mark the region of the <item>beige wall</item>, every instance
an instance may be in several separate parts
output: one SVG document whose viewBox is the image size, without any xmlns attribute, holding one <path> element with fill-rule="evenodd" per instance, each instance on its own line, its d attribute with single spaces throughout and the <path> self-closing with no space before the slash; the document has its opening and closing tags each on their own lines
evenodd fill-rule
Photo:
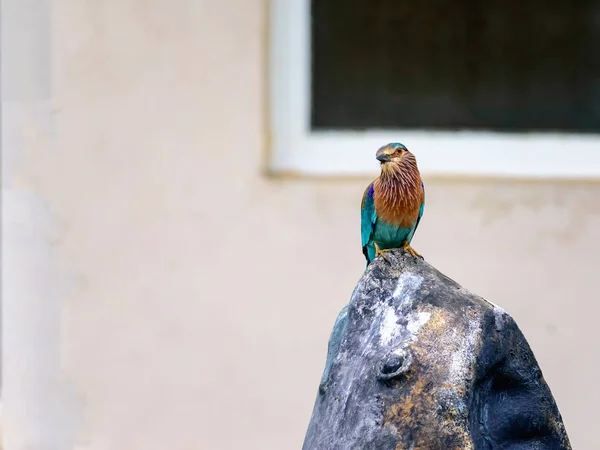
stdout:
<svg viewBox="0 0 600 450">
<path fill-rule="evenodd" d="M 264 132 L 266 2 L 257 0 L 158 1 L 108 0 L 92 2 L 53 0 L 52 21 L 50 92 L 37 89 L 44 81 L 24 76 L 31 67 L 13 54 L 16 94 L 3 104 L 9 113 L 11 179 L 5 179 L 11 209 L 5 216 L 7 259 L 12 275 L 5 292 L 5 343 L 3 405 L 7 450 L 30 448 L 104 450 L 293 449 L 301 446 L 324 363 L 328 336 L 339 308 L 346 303 L 365 266 L 359 243 L 359 203 L 366 181 L 275 180 L 261 176 L 267 138 Z M 530 342 L 559 405 L 575 449 L 600 448 L 595 426 L 600 396 L 594 382 L 600 375 L 600 351 L 597 344 L 600 218 L 600 184 L 522 183 L 487 181 L 426 181 L 428 205 L 413 244 L 427 260 L 468 288 L 502 306 L 514 316 Z M 25 375 L 32 366 L 40 377 Z M 38 42 L 46 41 L 37 27 Z"/>
</svg>

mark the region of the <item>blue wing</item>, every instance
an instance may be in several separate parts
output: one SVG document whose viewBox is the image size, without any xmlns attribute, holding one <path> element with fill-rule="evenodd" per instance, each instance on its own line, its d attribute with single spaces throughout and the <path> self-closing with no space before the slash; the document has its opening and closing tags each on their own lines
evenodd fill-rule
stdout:
<svg viewBox="0 0 600 450">
<path fill-rule="evenodd" d="M 422 181 L 423 197 L 423 202 L 420 207 L 418 215 L 418 217 L 413 228 L 409 234 L 407 238 L 407 242 L 410 243 L 418 226 L 422 216 L 424 212 L 425 200 L 425 193 L 424 184 Z"/>
<path fill-rule="evenodd" d="M 374 189 L 373 182 L 366 189 L 363 195 L 361 206 L 361 244 L 363 252 L 369 263 L 369 259 L 367 247 L 371 239 L 374 229 L 375 223 L 377 219 L 373 197 Z"/>
</svg>

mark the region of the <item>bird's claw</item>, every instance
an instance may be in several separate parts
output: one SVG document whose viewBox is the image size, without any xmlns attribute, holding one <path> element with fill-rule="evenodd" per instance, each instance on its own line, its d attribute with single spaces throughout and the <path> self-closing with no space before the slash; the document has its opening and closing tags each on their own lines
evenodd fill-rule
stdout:
<svg viewBox="0 0 600 450">
<path fill-rule="evenodd" d="M 404 250 L 409 253 L 414 257 L 418 257 L 422 259 L 424 259 L 424 257 L 417 252 L 407 243 L 405 243 L 403 247 Z"/>
<path fill-rule="evenodd" d="M 388 253 L 392 250 L 390 249 L 380 249 L 376 242 L 375 244 L 376 254 L 376 258 L 377 256 L 381 256 L 386 262 L 390 263 L 390 262 L 386 255 Z"/>
</svg>

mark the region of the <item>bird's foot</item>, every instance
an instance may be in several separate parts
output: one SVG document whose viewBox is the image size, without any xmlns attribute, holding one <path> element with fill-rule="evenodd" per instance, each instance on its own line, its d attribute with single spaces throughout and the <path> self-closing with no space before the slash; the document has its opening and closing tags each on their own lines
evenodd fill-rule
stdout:
<svg viewBox="0 0 600 450">
<path fill-rule="evenodd" d="M 403 246 L 403 250 L 409 253 L 414 257 L 419 257 L 422 259 L 424 259 L 422 255 L 421 255 L 412 248 L 409 243 L 405 243 Z"/>
<path fill-rule="evenodd" d="M 388 253 L 392 250 L 390 249 L 380 249 L 377 243 L 374 243 L 376 251 L 376 257 L 379 256 L 381 256 L 385 261 L 389 263 L 389 261 L 386 255 Z"/>
</svg>

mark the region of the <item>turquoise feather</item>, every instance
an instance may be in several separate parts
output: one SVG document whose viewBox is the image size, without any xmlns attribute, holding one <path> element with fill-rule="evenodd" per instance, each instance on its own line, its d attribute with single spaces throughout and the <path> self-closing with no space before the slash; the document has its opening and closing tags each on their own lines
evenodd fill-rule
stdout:
<svg viewBox="0 0 600 450">
<path fill-rule="evenodd" d="M 374 186 L 372 182 L 367 188 L 363 196 L 361 208 L 361 237 L 363 253 L 367 261 L 367 265 L 375 258 L 376 254 L 375 241 L 381 249 L 401 248 L 405 242 L 410 244 L 424 211 L 424 207 L 425 201 L 421 204 L 417 218 L 410 228 L 404 228 L 386 222 L 379 218 L 375 209 L 374 197 Z M 422 187 L 424 191 L 423 183 Z"/>
</svg>

